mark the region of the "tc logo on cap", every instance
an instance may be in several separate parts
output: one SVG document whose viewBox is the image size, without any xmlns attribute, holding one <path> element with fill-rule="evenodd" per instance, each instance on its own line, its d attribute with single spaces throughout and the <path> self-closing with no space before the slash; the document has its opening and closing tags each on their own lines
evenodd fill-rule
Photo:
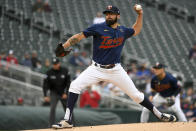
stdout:
<svg viewBox="0 0 196 131">
<path fill-rule="evenodd" d="M 112 5 L 110 5 L 106 8 L 110 10 L 112 9 Z"/>
</svg>

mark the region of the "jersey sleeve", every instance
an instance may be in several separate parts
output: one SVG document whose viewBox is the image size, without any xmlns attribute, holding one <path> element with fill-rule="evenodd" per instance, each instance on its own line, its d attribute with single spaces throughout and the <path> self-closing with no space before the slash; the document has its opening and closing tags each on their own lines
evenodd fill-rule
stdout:
<svg viewBox="0 0 196 131">
<path fill-rule="evenodd" d="M 86 37 L 92 36 L 96 35 L 96 31 L 97 25 L 95 24 L 91 26 L 84 30 L 83 33 L 85 36 Z"/>
<path fill-rule="evenodd" d="M 171 76 L 170 83 L 172 87 L 173 89 L 174 87 L 174 94 L 175 96 L 179 93 L 180 89 L 178 85 L 177 84 L 177 79 Z"/>
<path fill-rule="evenodd" d="M 154 78 L 152 78 L 151 83 L 151 88 L 154 89 L 155 89 L 154 80 Z"/>
<path fill-rule="evenodd" d="M 125 37 L 126 39 L 131 37 L 135 32 L 136 31 L 132 28 L 127 28 L 123 29 L 125 30 Z"/>
</svg>

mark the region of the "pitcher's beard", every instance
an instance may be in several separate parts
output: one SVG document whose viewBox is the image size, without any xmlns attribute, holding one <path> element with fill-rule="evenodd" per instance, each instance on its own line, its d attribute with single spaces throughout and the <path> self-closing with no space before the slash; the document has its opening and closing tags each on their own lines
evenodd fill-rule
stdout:
<svg viewBox="0 0 196 131">
<path fill-rule="evenodd" d="M 117 18 L 113 20 L 106 20 L 106 23 L 109 27 L 110 26 L 116 23 L 117 22 Z"/>
</svg>

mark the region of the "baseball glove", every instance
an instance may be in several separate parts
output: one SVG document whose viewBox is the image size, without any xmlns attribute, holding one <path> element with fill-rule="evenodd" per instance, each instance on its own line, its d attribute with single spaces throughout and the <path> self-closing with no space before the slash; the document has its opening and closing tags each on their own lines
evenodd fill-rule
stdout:
<svg viewBox="0 0 196 131">
<path fill-rule="evenodd" d="M 63 57 L 67 55 L 71 52 L 72 49 L 66 50 L 64 48 L 62 43 L 59 43 L 57 46 L 57 48 L 55 50 L 56 57 Z"/>
<path fill-rule="evenodd" d="M 171 96 L 173 97 L 168 97 L 166 98 L 167 102 L 167 106 L 171 106 L 175 104 L 175 97 Z"/>
</svg>

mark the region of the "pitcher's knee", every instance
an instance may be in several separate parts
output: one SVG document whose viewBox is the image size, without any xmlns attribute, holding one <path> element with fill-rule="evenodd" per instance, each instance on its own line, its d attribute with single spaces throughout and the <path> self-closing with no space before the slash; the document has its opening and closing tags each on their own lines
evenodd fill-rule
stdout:
<svg viewBox="0 0 196 131">
<path fill-rule="evenodd" d="M 70 85 L 69 92 L 74 92 L 72 93 L 80 94 L 82 89 L 82 88 L 79 83 L 80 82 L 78 82 L 74 80 L 75 81 L 72 81 Z"/>
<path fill-rule="evenodd" d="M 144 99 L 144 94 L 140 92 L 138 93 L 137 93 L 131 96 L 131 97 L 133 100 L 134 101 L 137 103 L 141 103 Z"/>
</svg>

